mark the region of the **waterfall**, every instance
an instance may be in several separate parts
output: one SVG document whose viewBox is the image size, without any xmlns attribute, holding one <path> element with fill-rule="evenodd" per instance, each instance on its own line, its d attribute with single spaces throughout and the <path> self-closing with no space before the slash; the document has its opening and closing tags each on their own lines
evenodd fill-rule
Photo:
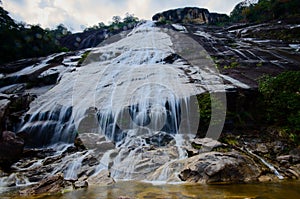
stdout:
<svg viewBox="0 0 300 199">
<path fill-rule="evenodd" d="M 64 173 L 64 179 L 67 180 L 77 180 L 77 175 L 82 163 L 82 162 L 84 159 L 89 153 L 90 152 L 84 152 L 85 154 L 80 153 L 78 154 L 74 154 L 78 157 L 73 157 L 71 162 L 69 163 L 67 168 Z"/>
<path fill-rule="evenodd" d="M 273 165 L 269 163 L 261 157 L 255 154 L 251 151 L 249 149 L 245 148 L 247 152 L 253 156 L 255 156 L 257 158 L 266 166 L 272 171 L 274 172 L 274 173 L 278 178 L 279 179 L 281 180 L 284 179 L 284 178 Z"/>
<path fill-rule="evenodd" d="M 96 154 L 100 163 L 94 172 L 95 175 L 103 170 L 109 170 L 113 179 L 134 179 L 145 180 L 145 176 L 149 176 L 158 169 L 161 168 L 161 176 L 155 179 L 167 181 L 171 173 L 177 171 L 170 167 L 178 166 L 175 160 L 181 160 L 187 157 L 184 147 L 190 139 L 194 137 L 197 132 L 199 120 L 198 103 L 196 95 L 205 92 L 226 93 L 223 81 L 227 76 L 220 76 L 215 69 L 213 62 L 203 48 L 182 33 L 171 33 L 166 30 L 155 27 L 154 22 L 148 21 L 141 24 L 134 29 L 125 37 L 113 43 L 93 48 L 82 66 L 60 75 L 60 81 L 50 90 L 32 102 L 19 131 L 28 135 L 27 147 L 48 147 L 56 144 L 67 143 L 73 143 L 76 136 L 87 133 L 100 134 L 105 136 L 106 142 L 110 142 L 116 148 L 107 150 L 101 149 L 101 154 Z M 68 159 L 68 167 L 57 168 L 53 173 L 63 169 L 66 179 L 76 179 L 78 170 L 83 159 L 87 154 L 81 152 Z M 215 125 L 209 128 L 210 136 L 216 138 L 223 125 L 221 117 L 219 126 Z M 189 42 L 188 46 L 179 46 L 173 38 L 182 38 Z M 219 118 L 220 114 L 212 106 L 212 115 Z M 236 82 L 231 78 L 234 87 Z M 93 149 L 95 154 L 98 149 Z"/>
<path fill-rule="evenodd" d="M 130 129 L 146 132 L 164 131 L 170 134 L 177 134 L 183 121 L 181 121 L 182 107 L 187 98 L 200 92 L 194 85 L 188 83 L 188 78 L 184 76 L 184 63 L 168 64 L 163 59 L 174 53 L 170 36 L 159 28 L 154 27 L 154 23 L 149 21 L 141 24 L 124 38 L 114 43 L 93 49 L 81 68 L 69 73 L 64 73 L 59 83 L 45 94 L 38 97 L 32 104 L 18 133 L 26 133 L 30 139 L 27 143 L 28 147 L 43 147 L 59 143 L 72 143 L 78 133 L 99 133 L 104 135 L 114 142 L 122 141 Z M 92 124 L 95 128 L 93 132 L 89 129 L 79 128 L 82 122 L 88 118 L 90 109 L 95 109 Z"/>
</svg>

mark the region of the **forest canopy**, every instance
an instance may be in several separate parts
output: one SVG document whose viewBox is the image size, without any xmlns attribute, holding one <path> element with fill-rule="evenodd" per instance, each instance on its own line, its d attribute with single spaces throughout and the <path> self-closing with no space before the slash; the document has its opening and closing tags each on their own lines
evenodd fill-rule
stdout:
<svg viewBox="0 0 300 199">
<path fill-rule="evenodd" d="M 39 25 L 28 25 L 24 23 L 17 23 L 10 17 L 8 12 L 0 5 L 0 38 L 1 42 L 0 51 L 0 63 L 4 63 L 15 60 L 24 58 L 45 56 L 55 52 L 59 52 L 68 50 L 60 46 L 59 41 L 60 38 L 66 35 L 71 34 L 64 25 L 60 24 L 54 30 L 46 29 L 41 28 Z"/>
<path fill-rule="evenodd" d="M 232 22 L 263 22 L 271 20 L 288 18 L 292 18 L 299 17 L 300 15 L 300 1 L 298 0 L 260 0 L 256 3 L 252 3 L 248 0 L 244 0 L 236 5 L 230 15 Z"/>
</svg>

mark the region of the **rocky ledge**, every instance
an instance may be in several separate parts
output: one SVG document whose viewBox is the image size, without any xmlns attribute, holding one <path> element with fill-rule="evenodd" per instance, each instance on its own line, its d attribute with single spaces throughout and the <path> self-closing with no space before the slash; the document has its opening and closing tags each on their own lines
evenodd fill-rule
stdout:
<svg viewBox="0 0 300 199">
<path fill-rule="evenodd" d="M 223 143 L 209 138 L 199 138 L 190 140 L 181 148 L 188 156 L 183 159 L 178 159 L 165 164 L 161 158 L 157 158 L 156 154 L 167 153 L 175 157 L 178 152 L 178 148 L 174 148 L 174 142 L 168 138 L 162 143 L 169 143 L 160 148 L 158 143 L 152 143 L 151 147 L 147 147 L 139 148 L 139 153 L 145 158 L 133 160 L 128 159 L 134 169 L 134 178 L 145 178 L 144 171 L 152 167 L 154 168 L 153 172 L 148 175 L 147 179 L 162 179 L 166 181 L 184 181 L 196 183 L 212 184 L 227 183 L 240 183 L 274 181 L 278 181 L 282 179 L 299 179 L 300 173 L 300 148 L 296 146 L 292 147 L 283 140 L 276 140 L 272 138 L 264 139 L 251 135 L 243 136 L 233 136 L 228 134 L 221 137 Z M 58 146 L 53 148 L 34 150 L 24 150 L 21 159 L 12 165 L 10 170 L 2 171 L 0 173 L 2 185 L 6 187 L 19 187 L 19 194 L 24 195 L 32 195 L 46 193 L 56 193 L 81 188 L 85 188 L 92 185 L 103 186 L 111 185 L 115 183 L 116 172 L 113 159 L 120 149 L 115 148 L 114 143 L 108 143 L 103 136 L 96 134 L 82 134 L 76 140 L 75 145 Z M 135 146 L 131 145 L 127 150 L 126 154 L 134 151 Z M 110 151 L 109 159 L 105 162 L 105 154 Z M 108 164 L 108 168 L 105 168 L 104 164 Z M 165 174 L 168 178 L 162 178 Z"/>
</svg>

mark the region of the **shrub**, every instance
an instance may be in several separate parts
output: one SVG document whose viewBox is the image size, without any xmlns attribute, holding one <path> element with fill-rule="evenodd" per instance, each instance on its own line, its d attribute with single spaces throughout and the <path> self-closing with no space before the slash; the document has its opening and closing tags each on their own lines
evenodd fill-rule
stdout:
<svg viewBox="0 0 300 199">
<path fill-rule="evenodd" d="M 275 77 L 266 76 L 261 79 L 259 83 L 259 90 L 263 96 L 267 119 L 270 122 L 278 125 L 287 129 L 291 133 L 297 133 L 299 136 L 300 126 L 300 71 L 290 71 L 279 74 Z"/>
<path fill-rule="evenodd" d="M 87 58 L 90 52 L 91 51 L 87 51 L 83 53 L 79 61 L 78 62 L 78 66 L 81 66 L 83 63 Z"/>
</svg>

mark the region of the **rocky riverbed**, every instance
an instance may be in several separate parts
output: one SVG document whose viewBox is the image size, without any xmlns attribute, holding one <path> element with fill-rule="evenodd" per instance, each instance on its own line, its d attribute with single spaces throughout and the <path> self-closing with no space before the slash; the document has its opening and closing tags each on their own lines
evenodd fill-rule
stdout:
<svg viewBox="0 0 300 199">
<path fill-rule="evenodd" d="M 47 193 L 55 193 L 92 186 L 108 186 L 113 184 L 120 180 L 120 176 L 130 176 L 134 179 L 137 179 L 155 182 L 153 179 L 160 183 L 189 182 L 205 184 L 226 183 L 275 182 L 299 179 L 300 172 L 300 147 L 294 148 L 284 140 L 274 139 L 270 133 L 266 139 L 251 135 L 237 136 L 225 135 L 222 139 L 226 144 L 207 138 L 190 140 L 187 144 L 182 146 L 182 150 L 188 155 L 183 158 L 178 160 L 178 148 L 174 146 L 174 141 L 170 141 L 166 146 L 161 147 L 155 146 L 141 148 L 139 153 L 143 158 L 131 157 L 132 173 L 128 173 L 115 161 L 118 153 L 127 151 L 127 157 L 130 152 L 135 150 L 133 145 L 125 149 L 115 147 L 113 143 L 106 142 L 104 137 L 97 134 L 82 134 L 76 140 L 75 145 L 53 146 L 53 148 L 24 150 L 22 157 L 7 170 L 1 172 L 1 179 L 2 191 L 15 190 L 16 194 L 27 195 Z M 104 155 L 106 150 L 112 150 L 106 161 Z M 164 161 L 170 162 L 164 165 Z M 158 158 L 163 156 L 164 160 Z M 126 159 L 126 154 L 122 157 Z M 86 142 L 86 146 L 82 144 Z"/>
</svg>

